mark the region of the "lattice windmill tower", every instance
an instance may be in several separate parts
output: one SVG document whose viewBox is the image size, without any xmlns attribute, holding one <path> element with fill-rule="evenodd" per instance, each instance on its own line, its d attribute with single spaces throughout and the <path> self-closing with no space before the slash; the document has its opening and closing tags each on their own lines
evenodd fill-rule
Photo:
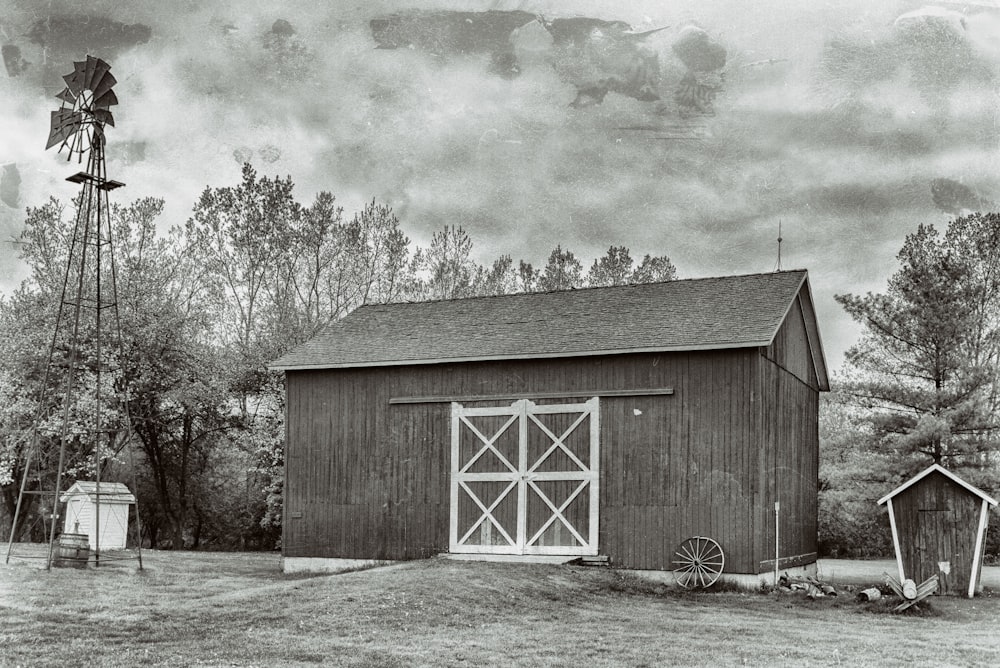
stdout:
<svg viewBox="0 0 1000 668">
<path fill-rule="evenodd" d="M 119 103 L 113 89 L 116 81 L 105 61 L 88 55 L 85 61 L 75 62 L 73 72 L 62 77 L 67 87 L 56 96 L 63 104 L 51 114 L 51 127 L 46 149 L 58 146 L 59 152 L 66 151 L 68 161 L 86 162 L 86 169 L 66 179 L 80 185 L 74 226 L 44 376 L 38 396 L 38 410 L 26 458 L 7 554 L 9 560 L 19 517 L 26 495 L 39 494 L 49 514 L 47 568 L 52 565 L 64 478 L 69 467 L 82 465 L 85 459 L 92 458 L 96 479 L 85 488 L 95 507 L 89 519 L 93 522 L 90 545 L 96 566 L 101 563 L 103 535 L 101 524 L 109 515 L 101 510 L 102 497 L 108 510 L 112 502 L 121 501 L 121 483 L 102 482 L 102 462 L 107 455 L 126 448 L 130 457 L 132 430 L 124 381 L 118 377 L 118 391 L 106 391 L 107 379 L 114 376 L 113 353 L 121 350 L 122 341 L 108 192 L 124 185 L 107 177 L 105 158 L 106 128 L 115 124 L 110 108 Z M 54 483 L 43 483 L 39 428 L 44 419 L 54 423 L 52 409 L 46 407 L 45 395 L 57 382 L 61 396 L 58 463 Z M 142 568 L 138 503 L 135 507 L 134 554 Z M 80 381 L 85 371 L 91 379 L 88 396 L 84 399 Z M 79 420 L 81 404 L 90 414 Z M 122 415 L 122 420 L 107 420 L 107 415 Z M 135 490 L 135 466 L 132 462 L 132 486 Z"/>
</svg>

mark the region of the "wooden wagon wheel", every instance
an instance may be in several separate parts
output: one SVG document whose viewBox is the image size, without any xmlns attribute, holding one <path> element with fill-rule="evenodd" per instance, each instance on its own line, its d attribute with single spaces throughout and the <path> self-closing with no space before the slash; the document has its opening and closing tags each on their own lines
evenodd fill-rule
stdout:
<svg viewBox="0 0 1000 668">
<path fill-rule="evenodd" d="M 708 537 L 696 536 L 683 541 L 675 552 L 673 560 L 675 577 L 677 583 L 684 588 L 707 588 L 718 580 L 723 570 L 725 562 L 724 552 L 718 542 Z"/>
</svg>

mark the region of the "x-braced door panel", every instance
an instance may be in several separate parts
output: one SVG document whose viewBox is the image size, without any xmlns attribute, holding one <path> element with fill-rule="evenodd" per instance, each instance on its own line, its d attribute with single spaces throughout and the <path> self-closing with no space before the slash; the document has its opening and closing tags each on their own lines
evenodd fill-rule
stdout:
<svg viewBox="0 0 1000 668">
<path fill-rule="evenodd" d="M 539 406 L 525 399 L 504 407 L 468 408 L 452 403 L 452 459 L 450 548 L 452 552 L 514 554 L 597 555 L 599 479 L 599 403 L 596 397 L 584 403 Z"/>
</svg>

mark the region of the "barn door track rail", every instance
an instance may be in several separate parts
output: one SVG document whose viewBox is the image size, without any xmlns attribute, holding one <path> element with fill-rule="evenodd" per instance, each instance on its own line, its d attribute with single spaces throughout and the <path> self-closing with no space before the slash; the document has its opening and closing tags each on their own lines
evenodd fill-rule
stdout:
<svg viewBox="0 0 1000 668">
<path fill-rule="evenodd" d="M 634 389 L 613 389 L 574 391 L 505 393 L 501 394 L 405 396 L 391 397 L 388 401 L 389 405 L 436 403 L 463 403 L 495 401 L 566 399 L 594 397 L 600 398 L 653 396 L 674 395 L 674 388 L 638 388 Z"/>
</svg>

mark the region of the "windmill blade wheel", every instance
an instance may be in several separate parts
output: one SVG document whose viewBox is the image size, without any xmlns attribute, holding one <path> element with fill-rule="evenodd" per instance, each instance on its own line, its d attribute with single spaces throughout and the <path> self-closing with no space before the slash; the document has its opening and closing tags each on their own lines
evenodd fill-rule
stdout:
<svg viewBox="0 0 1000 668">
<path fill-rule="evenodd" d="M 675 551 L 672 562 L 676 581 L 680 586 L 686 589 L 707 588 L 716 582 L 722 574 L 725 563 L 724 553 L 718 542 L 709 537 L 697 536 L 683 541 Z"/>
</svg>

